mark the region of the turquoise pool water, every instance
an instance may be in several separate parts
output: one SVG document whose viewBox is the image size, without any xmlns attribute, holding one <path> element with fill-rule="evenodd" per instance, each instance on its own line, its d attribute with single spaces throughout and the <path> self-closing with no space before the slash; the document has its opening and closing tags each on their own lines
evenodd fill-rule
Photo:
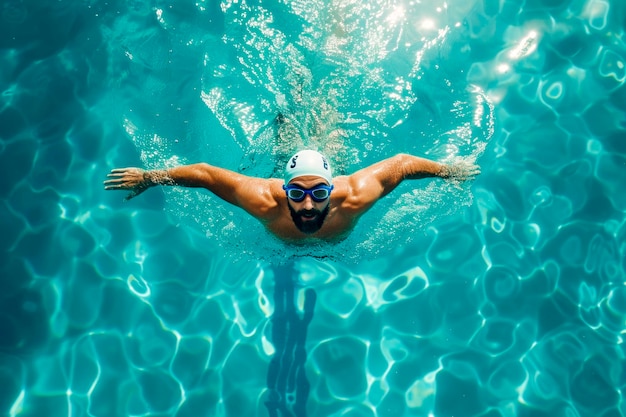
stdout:
<svg viewBox="0 0 626 417">
<path fill-rule="evenodd" d="M 47 1 L 3 0 L 0 4 L 0 249 L 0 416 L 305 416 L 396 417 L 625 416 L 626 252 L 626 90 L 625 3 L 617 0 L 285 1 Z M 474 182 L 461 184 L 424 180 L 405 183 L 366 214 L 350 237 L 339 244 L 304 248 L 287 246 L 271 237 L 253 220 L 202 190 L 154 189 L 126 203 L 121 193 L 105 192 L 101 184 L 111 168 L 125 166 L 160 167 L 203 161 L 258 176 L 278 175 L 275 118 L 279 111 L 289 116 L 294 143 L 324 149 L 339 172 L 349 172 L 402 151 L 447 161 L 462 157 L 476 159 L 483 172 Z"/>
</svg>

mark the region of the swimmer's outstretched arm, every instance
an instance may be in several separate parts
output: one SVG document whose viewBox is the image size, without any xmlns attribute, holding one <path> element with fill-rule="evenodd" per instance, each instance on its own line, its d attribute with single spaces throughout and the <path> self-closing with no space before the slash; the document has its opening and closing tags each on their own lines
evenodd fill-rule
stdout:
<svg viewBox="0 0 626 417">
<path fill-rule="evenodd" d="M 375 202 L 392 191 L 403 181 L 409 179 L 419 179 L 433 177 L 462 181 L 470 179 L 481 172 L 479 166 L 465 160 L 458 161 L 452 164 L 446 164 L 407 154 L 400 154 L 384 160 L 358 171 L 348 177 L 350 199 L 346 199 L 346 206 L 356 214 L 362 213 L 369 209 Z"/>
<path fill-rule="evenodd" d="M 145 170 L 133 167 L 113 169 L 104 183 L 105 190 L 129 190 L 130 192 L 124 199 L 128 200 L 140 194 L 150 187 L 162 185 L 205 188 L 229 203 L 239 206 L 249 211 L 254 211 L 248 206 L 255 204 L 263 208 L 263 201 L 259 202 L 259 198 L 266 196 L 269 189 L 269 181 L 260 178 L 250 177 L 229 170 L 203 163 L 199 163 L 171 168 L 165 170 Z"/>
<path fill-rule="evenodd" d="M 446 164 L 407 154 L 400 154 L 381 162 L 383 166 L 383 171 L 387 171 L 381 176 L 391 185 L 398 185 L 402 180 L 409 179 L 419 179 L 433 177 L 437 177 L 460 181 L 464 181 L 472 178 L 480 173 L 480 167 L 467 159 L 459 159 L 450 164 Z"/>
<path fill-rule="evenodd" d="M 379 183 L 382 188 L 383 196 L 390 192 L 404 180 L 409 179 L 419 179 L 433 177 L 437 177 L 462 181 L 470 179 L 479 174 L 481 170 L 479 166 L 467 160 L 461 159 L 451 164 L 444 164 L 424 158 L 406 154 L 399 154 L 360 170 L 352 176 L 358 181 L 374 181 Z"/>
</svg>

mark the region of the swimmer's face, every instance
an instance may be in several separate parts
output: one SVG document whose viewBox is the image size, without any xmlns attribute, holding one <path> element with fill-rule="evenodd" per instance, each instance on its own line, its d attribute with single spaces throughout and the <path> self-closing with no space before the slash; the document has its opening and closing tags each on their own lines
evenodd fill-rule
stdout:
<svg viewBox="0 0 626 417">
<path fill-rule="evenodd" d="M 297 228 L 304 233 L 309 234 L 315 233 L 321 228 L 326 217 L 329 211 L 330 202 L 330 198 L 320 202 L 316 202 L 308 193 L 303 200 L 299 202 L 294 201 L 288 198 L 287 201 L 292 218 Z M 314 176 L 302 176 L 293 179 L 289 184 L 304 189 L 312 189 L 319 185 L 329 185 L 327 181 L 320 177 Z"/>
</svg>

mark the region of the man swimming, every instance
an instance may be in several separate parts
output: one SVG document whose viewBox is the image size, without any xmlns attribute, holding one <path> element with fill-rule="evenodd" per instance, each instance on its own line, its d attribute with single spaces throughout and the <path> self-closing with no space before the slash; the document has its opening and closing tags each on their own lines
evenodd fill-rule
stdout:
<svg viewBox="0 0 626 417">
<path fill-rule="evenodd" d="M 406 154 L 400 154 L 362 169 L 351 175 L 333 178 L 329 161 L 321 154 L 312 150 L 304 150 L 297 153 L 288 160 L 285 169 L 284 180 L 274 178 L 266 179 L 248 176 L 204 163 L 193 164 L 162 170 L 145 171 L 139 168 L 127 168 L 113 169 L 104 184 L 106 190 L 130 190 L 127 200 L 156 185 L 170 185 L 205 188 L 227 202 L 241 208 L 259 220 L 271 233 L 288 242 L 303 243 L 311 241 L 337 241 L 348 235 L 360 217 L 380 199 L 391 192 L 404 180 L 438 177 L 463 181 L 472 178 L 480 173 L 479 166 L 465 162 L 448 165 Z"/>
</svg>

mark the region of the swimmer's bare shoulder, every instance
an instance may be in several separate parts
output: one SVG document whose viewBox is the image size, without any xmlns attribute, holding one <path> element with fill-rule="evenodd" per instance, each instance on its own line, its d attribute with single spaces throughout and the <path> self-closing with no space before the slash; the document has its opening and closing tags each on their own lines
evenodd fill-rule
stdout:
<svg viewBox="0 0 626 417">
<path fill-rule="evenodd" d="M 246 177 L 245 183 L 238 192 L 239 198 L 238 205 L 255 217 L 264 222 L 272 221 L 281 216 L 284 209 L 284 190 L 282 189 L 283 181 L 278 179 L 271 178 L 267 179 L 252 177 Z"/>
</svg>

